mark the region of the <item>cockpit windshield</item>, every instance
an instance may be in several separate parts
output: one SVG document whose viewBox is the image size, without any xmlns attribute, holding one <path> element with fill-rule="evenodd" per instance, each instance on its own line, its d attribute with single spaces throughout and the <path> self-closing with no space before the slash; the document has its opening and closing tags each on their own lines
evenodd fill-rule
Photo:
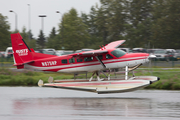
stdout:
<svg viewBox="0 0 180 120">
<path fill-rule="evenodd" d="M 126 54 L 124 51 L 116 49 L 117 50 L 115 50 L 110 53 L 116 57 L 120 57 Z"/>
</svg>

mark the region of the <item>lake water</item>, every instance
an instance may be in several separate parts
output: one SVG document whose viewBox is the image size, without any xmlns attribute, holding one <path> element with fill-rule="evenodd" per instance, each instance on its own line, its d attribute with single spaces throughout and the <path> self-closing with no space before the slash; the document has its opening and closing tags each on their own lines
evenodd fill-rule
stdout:
<svg viewBox="0 0 180 120">
<path fill-rule="evenodd" d="M 138 90 L 133 92 L 109 94 L 100 94 L 78 91 L 68 90 L 53 88 L 27 87 L 0 87 L 0 120 L 117 120 L 121 119 L 130 120 L 132 119 L 137 120 L 157 120 L 161 119 L 166 120 L 180 120 L 180 91 L 154 90 Z"/>
</svg>

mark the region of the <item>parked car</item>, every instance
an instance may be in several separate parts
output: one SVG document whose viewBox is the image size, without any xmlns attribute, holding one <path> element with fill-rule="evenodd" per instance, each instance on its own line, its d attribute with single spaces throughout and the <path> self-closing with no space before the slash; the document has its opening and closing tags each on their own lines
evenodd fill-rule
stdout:
<svg viewBox="0 0 180 120">
<path fill-rule="evenodd" d="M 178 56 L 178 54 L 175 49 L 166 49 L 168 53 L 169 59 L 170 60 L 176 61 Z"/>
<path fill-rule="evenodd" d="M 70 50 L 56 50 L 56 55 L 59 56 L 66 55 L 74 53 L 74 51 Z"/>
<path fill-rule="evenodd" d="M 58 56 L 62 56 L 64 51 L 65 50 L 56 50 L 56 55 Z"/>
<path fill-rule="evenodd" d="M 177 60 L 180 60 L 180 50 L 178 48 L 176 51 L 177 56 Z"/>
<path fill-rule="evenodd" d="M 50 49 L 41 49 L 35 50 L 35 52 L 47 54 L 54 55 L 56 55 L 56 53 L 55 49 L 54 49 L 48 48 Z"/>
<path fill-rule="evenodd" d="M 85 52 L 86 51 L 91 51 L 95 49 L 91 49 L 85 48 L 86 49 L 76 50 L 75 53 Z"/>
<path fill-rule="evenodd" d="M 4 57 L 5 53 L 4 51 L 0 51 L 0 57 Z"/>
<path fill-rule="evenodd" d="M 10 57 L 14 56 L 13 55 L 13 52 L 12 47 L 7 47 L 4 55 L 5 58 Z"/>
<path fill-rule="evenodd" d="M 155 54 L 153 53 L 157 50 L 162 50 L 160 49 L 147 49 L 147 53 L 151 54 Z"/>
<path fill-rule="evenodd" d="M 175 51 L 172 49 L 158 49 L 160 50 L 155 50 L 154 53 L 155 57 L 156 55 L 156 60 L 164 60 L 168 61 L 173 60 L 177 60 L 176 51 Z"/>
<path fill-rule="evenodd" d="M 133 48 L 132 51 L 134 53 L 147 53 L 147 50 L 143 48 Z"/>
<path fill-rule="evenodd" d="M 132 50 L 129 48 L 120 48 L 118 49 L 122 50 L 127 53 L 132 53 Z"/>
<path fill-rule="evenodd" d="M 61 55 L 66 55 L 74 53 L 74 51 L 72 50 L 67 50 L 63 51 L 63 54 Z"/>
</svg>

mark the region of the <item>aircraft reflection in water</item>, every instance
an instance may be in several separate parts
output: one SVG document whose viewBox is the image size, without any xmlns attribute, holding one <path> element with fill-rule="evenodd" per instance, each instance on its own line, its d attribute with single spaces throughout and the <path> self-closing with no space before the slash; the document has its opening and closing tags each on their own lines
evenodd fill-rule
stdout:
<svg viewBox="0 0 180 120">
<path fill-rule="evenodd" d="M 68 114 L 70 118 L 71 117 L 80 115 L 95 116 L 102 116 L 100 115 L 107 116 L 136 116 L 140 115 L 146 117 L 146 113 L 147 115 L 151 109 L 151 103 L 149 99 L 144 99 L 132 98 L 134 99 L 126 98 L 122 99 L 124 98 L 119 99 L 115 98 L 64 98 L 47 98 L 49 99 L 44 99 L 24 100 L 17 100 L 13 103 L 14 109 L 14 114 L 33 115 L 33 116 L 38 115 L 43 115 L 45 118 L 47 113 L 50 115 L 55 116 L 63 116 L 63 115 L 67 117 Z M 148 111 L 142 111 L 138 109 L 148 109 Z M 36 112 L 38 111 L 42 111 L 40 113 Z M 94 111 L 99 111 L 97 112 Z"/>
<path fill-rule="evenodd" d="M 98 50 L 94 50 L 85 52 L 75 53 L 67 55 L 59 56 L 37 53 L 32 49 L 29 48 L 19 33 L 14 33 L 16 34 L 11 34 L 11 39 L 13 51 L 15 67 L 16 65 L 18 69 L 23 69 L 23 68 L 36 70 L 47 71 L 58 72 L 69 73 L 73 73 L 75 74 L 83 72 L 93 72 L 92 77 L 88 80 L 84 79 L 78 80 L 55 80 L 51 77 L 48 79 L 49 83 L 44 84 L 41 79 L 38 84 L 39 86 L 50 87 L 62 88 L 66 89 L 79 90 L 93 92 L 100 94 L 107 93 L 111 93 L 126 92 L 142 88 L 147 86 L 156 81 L 160 79 L 155 76 L 135 76 L 133 71 L 143 64 L 150 61 L 148 60 L 155 57 L 155 56 L 144 53 L 134 53 L 128 54 L 120 50 L 116 49 L 117 47 L 125 42 L 125 40 L 121 40 L 112 42 Z M 116 68 L 125 68 L 125 79 L 116 78 L 118 79 L 110 79 L 110 72 L 107 76 L 102 70 L 109 70 L 109 71 Z M 101 79 L 99 76 L 99 71 L 103 72 L 107 79 Z M 127 73 L 131 71 L 133 72 L 133 77 L 129 77 Z M 93 77 L 96 73 L 97 78 L 95 81 Z"/>
<path fill-rule="evenodd" d="M 178 106 L 174 106 L 179 103 L 176 100 L 177 104 L 171 101 L 166 101 L 158 99 L 152 99 L 150 98 L 153 93 L 158 91 L 151 91 L 152 93 L 150 93 L 150 97 L 147 97 L 147 91 L 138 91 L 140 92 L 130 94 L 133 96 L 132 94 L 136 95 L 141 94 L 141 96 L 146 96 L 147 98 L 113 98 L 46 98 L 15 100 L 13 104 L 14 108 L 13 109 L 13 115 L 17 117 L 18 118 L 20 118 L 20 116 L 25 116 L 23 117 L 28 118 L 30 116 L 35 119 L 48 118 L 53 119 L 59 117 L 62 119 L 84 119 L 93 118 L 98 120 L 103 118 L 110 119 L 116 119 L 119 117 L 128 117 L 123 119 L 129 119 L 129 117 L 139 119 L 152 119 L 152 120 L 161 118 L 165 118 L 169 119 L 178 118 L 179 116 Z M 165 99 L 165 96 L 163 96 L 163 99 Z"/>
<path fill-rule="evenodd" d="M 0 109 L 0 119 L 3 120 L 60 120 L 58 119 L 67 120 L 75 119 L 78 120 L 104 120 L 129 119 L 133 119 L 137 120 L 141 119 L 146 120 L 164 119 L 169 120 L 178 120 L 180 117 L 179 110 L 180 112 L 180 100 L 179 91 L 161 90 L 139 90 L 132 92 L 127 93 L 107 94 L 96 94 L 89 92 L 67 90 L 61 89 L 63 90 L 49 88 L 29 87 L 0 87 L 0 93 L 1 99 L 0 105 L 2 109 Z"/>
</svg>

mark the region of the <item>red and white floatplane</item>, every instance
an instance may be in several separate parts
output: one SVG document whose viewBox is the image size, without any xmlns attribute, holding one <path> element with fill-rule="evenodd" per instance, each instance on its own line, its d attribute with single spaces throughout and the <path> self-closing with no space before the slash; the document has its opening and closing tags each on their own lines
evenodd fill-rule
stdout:
<svg viewBox="0 0 180 120">
<path fill-rule="evenodd" d="M 121 40 L 115 41 L 110 43 L 105 46 L 100 47 L 100 49 L 96 50 L 89 51 L 60 56 L 52 55 L 47 54 L 37 53 L 32 49 L 29 48 L 19 33 L 14 33 L 16 34 L 11 34 L 11 39 L 13 51 L 14 62 L 14 66 L 17 66 L 17 69 L 28 69 L 44 71 L 58 72 L 67 73 L 72 73 L 76 74 L 84 72 L 92 72 L 92 75 L 90 79 L 62 80 L 55 80 L 51 77 L 48 79 L 49 83 L 44 83 L 40 79 L 38 83 L 39 86 L 48 87 L 60 88 L 93 92 L 100 94 L 107 93 L 114 93 L 127 92 L 143 88 L 159 80 L 160 78 L 153 76 L 134 76 L 134 70 L 143 64 L 149 62 L 151 58 L 155 58 L 155 56 L 147 53 L 126 53 L 123 51 L 116 48 L 125 42 L 125 40 Z M 110 77 L 111 71 L 118 68 L 124 68 L 125 78 L 118 78 L 114 79 Z M 102 80 L 99 76 L 99 72 L 101 72 L 107 77 Z M 133 77 L 129 77 L 128 75 L 129 71 L 133 73 Z M 108 70 L 108 76 L 104 71 Z M 96 75 L 96 79 L 93 79 L 94 75 Z"/>
</svg>

